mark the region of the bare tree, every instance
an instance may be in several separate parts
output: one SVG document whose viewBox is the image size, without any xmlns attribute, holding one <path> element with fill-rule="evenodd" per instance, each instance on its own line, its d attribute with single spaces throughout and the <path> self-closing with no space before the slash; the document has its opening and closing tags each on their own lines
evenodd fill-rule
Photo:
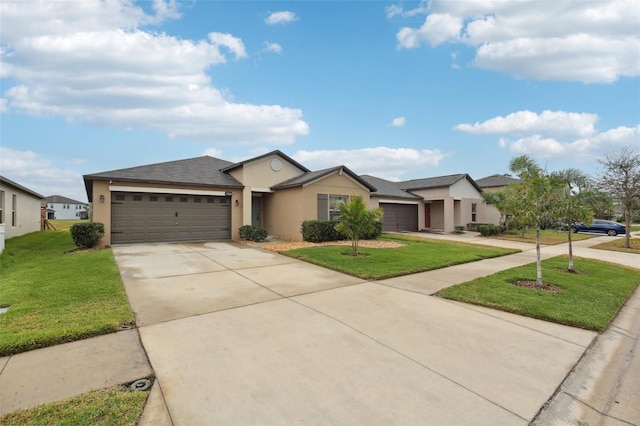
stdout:
<svg viewBox="0 0 640 426">
<path fill-rule="evenodd" d="M 598 184 L 601 189 L 611 195 L 616 202 L 623 208 L 626 228 L 625 237 L 625 247 L 629 248 L 629 243 L 631 227 L 631 222 L 634 212 L 640 210 L 640 155 L 629 147 L 625 147 L 617 154 L 610 154 L 600 161 L 604 168 L 602 175 L 600 176 Z"/>
</svg>

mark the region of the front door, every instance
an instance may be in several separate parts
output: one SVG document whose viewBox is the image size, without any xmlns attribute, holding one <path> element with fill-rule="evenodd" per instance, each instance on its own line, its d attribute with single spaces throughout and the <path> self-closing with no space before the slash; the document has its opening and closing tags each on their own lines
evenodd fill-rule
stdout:
<svg viewBox="0 0 640 426">
<path fill-rule="evenodd" d="M 261 225 L 261 197 L 252 197 L 252 226 L 256 227 L 260 227 Z"/>
<path fill-rule="evenodd" d="M 425 228 L 429 228 L 431 227 L 430 222 L 430 204 L 425 204 Z"/>
</svg>

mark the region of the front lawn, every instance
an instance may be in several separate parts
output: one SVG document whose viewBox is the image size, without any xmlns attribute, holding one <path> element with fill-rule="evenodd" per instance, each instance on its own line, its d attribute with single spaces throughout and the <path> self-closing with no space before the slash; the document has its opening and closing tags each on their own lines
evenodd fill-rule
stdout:
<svg viewBox="0 0 640 426">
<path fill-rule="evenodd" d="M 8 311 L 0 316 L 0 356 L 13 354 L 39 348 L 117 331 L 120 326 L 134 321 L 111 249 L 64 254 L 74 246 L 69 232 L 41 231 L 6 240 L 6 249 L 0 256 L 1 277 L 0 282 L 0 307 L 8 307 Z"/>
<path fill-rule="evenodd" d="M 627 268 L 594 260 L 574 258 L 576 274 L 566 272 L 568 261 L 567 256 L 560 256 L 543 261 L 543 280 L 545 284 L 553 284 L 562 290 L 555 292 L 519 287 L 510 283 L 522 279 L 535 281 L 536 273 L 536 263 L 499 272 L 495 274 L 441 290 L 438 295 L 446 298 L 490 307 L 526 316 L 596 331 L 603 330 L 640 282 L 640 270 Z"/>
<path fill-rule="evenodd" d="M 283 254 L 331 269 L 365 279 L 375 280 L 410 274 L 495 257 L 511 254 L 520 251 L 516 250 L 435 240 L 397 236 L 381 236 L 380 240 L 400 242 L 407 245 L 399 248 L 366 248 L 362 247 L 358 250 L 366 257 L 357 257 L 351 256 L 351 246 L 329 246 L 302 248 L 285 251 Z"/>
<path fill-rule="evenodd" d="M 540 233 L 541 244 L 546 245 L 555 245 L 569 242 L 568 241 L 568 236 L 566 231 L 542 230 Z M 520 231 L 510 231 L 506 233 L 489 237 L 492 238 L 529 243 L 535 244 L 536 242 L 535 230 L 528 230 L 524 233 L 524 239 Z M 574 233 L 572 236 L 572 241 L 578 241 L 592 238 L 596 235 Z"/>
<path fill-rule="evenodd" d="M 134 392 L 122 386 L 117 386 L 107 389 L 88 393 L 59 402 L 44 404 L 31 408 L 14 412 L 0 417 L 0 424 L 5 425 L 37 426 L 44 425 L 102 425 L 106 426 L 117 425 L 136 425 L 138 420 L 141 415 L 149 393 L 140 391 Z"/>
<path fill-rule="evenodd" d="M 610 241 L 593 246 L 590 248 L 623 252 L 640 254 L 640 236 L 634 236 L 632 235 L 630 239 L 629 248 L 624 247 L 625 241 L 624 236 L 620 238 L 615 238 Z"/>
</svg>

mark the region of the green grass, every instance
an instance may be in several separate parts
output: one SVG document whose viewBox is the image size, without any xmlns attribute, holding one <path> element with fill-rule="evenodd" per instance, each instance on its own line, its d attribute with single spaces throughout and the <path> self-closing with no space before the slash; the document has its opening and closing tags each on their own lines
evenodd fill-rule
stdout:
<svg viewBox="0 0 640 426">
<path fill-rule="evenodd" d="M 135 425 L 141 415 L 149 392 L 133 392 L 122 386 L 117 386 L 107 389 L 88 393 L 59 402 L 44 404 L 31 408 L 14 412 L 0 417 L 0 424 L 5 425 L 37 426 L 46 425 L 72 426 L 79 425 L 101 425 L 105 426 L 118 425 L 122 426 Z"/>
<path fill-rule="evenodd" d="M 48 222 L 58 231 L 69 231 L 72 225 L 76 224 L 77 223 L 82 223 L 89 222 L 89 220 L 71 219 L 65 220 L 57 219 L 52 219 Z"/>
<path fill-rule="evenodd" d="M 640 225 L 631 225 L 631 232 L 636 232 L 640 231 Z"/>
<path fill-rule="evenodd" d="M 555 245 L 569 242 L 567 232 L 551 230 L 542 230 L 540 234 L 541 244 L 546 245 Z M 535 230 L 528 230 L 524 233 L 524 239 L 520 231 L 511 231 L 507 234 L 503 234 L 489 237 L 494 238 L 513 241 L 523 242 L 535 244 L 536 240 L 535 234 Z M 585 234 L 580 234 L 574 233 L 572 236 L 572 241 L 578 241 L 593 238 L 595 235 Z"/>
<path fill-rule="evenodd" d="M 631 235 L 630 241 L 629 248 L 624 247 L 625 241 L 625 237 L 617 238 L 613 239 L 610 241 L 593 246 L 591 248 L 606 250 L 623 252 L 640 254 L 640 236 L 635 236 Z"/>
<path fill-rule="evenodd" d="M 6 247 L 0 258 L 0 307 L 10 307 L 7 313 L 0 315 L 0 356 L 12 354 L 117 331 L 119 326 L 134 321 L 116 264 L 111 249 L 65 254 L 65 251 L 75 248 L 69 232 L 42 231 L 6 240 Z"/>
<path fill-rule="evenodd" d="M 575 274 L 566 272 L 569 260 L 565 255 L 543 261 L 543 282 L 562 288 L 558 293 L 519 287 L 510 283 L 514 280 L 521 279 L 536 280 L 536 267 L 535 263 L 511 269 L 441 290 L 438 295 L 446 298 L 485 306 L 539 319 L 596 331 L 603 330 L 640 282 L 640 270 L 628 268 L 593 260 L 574 258 L 575 269 L 580 273 Z"/>
<path fill-rule="evenodd" d="M 400 248 L 360 248 L 359 252 L 368 255 L 364 257 L 355 257 L 350 255 L 351 251 L 351 246 L 332 246 L 295 249 L 283 252 L 283 254 L 331 269 L 365 279 L 381 279 L 410 274 L 509 254 L 519 251 L 510 249 L 473 245 L 420 238 L 410 238 L 398 236 L 382 236 L 379 240 L 396 241 L 407 245 Z"/>
</svg>

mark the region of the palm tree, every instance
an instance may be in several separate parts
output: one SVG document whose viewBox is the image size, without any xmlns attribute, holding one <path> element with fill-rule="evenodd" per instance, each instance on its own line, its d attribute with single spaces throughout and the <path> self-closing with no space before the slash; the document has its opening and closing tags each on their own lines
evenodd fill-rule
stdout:
<svg viewBox="0 0 640 426">
<path fill-rule="evenodd" d="M 340 233 L 351 239 L 352 245 L 352 255 L 357 256 L 360 236 L 367 233 L 372 233 L 375 229 L 375 225 L 382 217 L 382 210 L 378 208 L 374 209 L 368 210 L 362 196 L 352 196 L 348 203 L 342 203 L 340 206 L 341 215 L 338 219 L 338 224 L 335 229 Z"/>
</svg>

